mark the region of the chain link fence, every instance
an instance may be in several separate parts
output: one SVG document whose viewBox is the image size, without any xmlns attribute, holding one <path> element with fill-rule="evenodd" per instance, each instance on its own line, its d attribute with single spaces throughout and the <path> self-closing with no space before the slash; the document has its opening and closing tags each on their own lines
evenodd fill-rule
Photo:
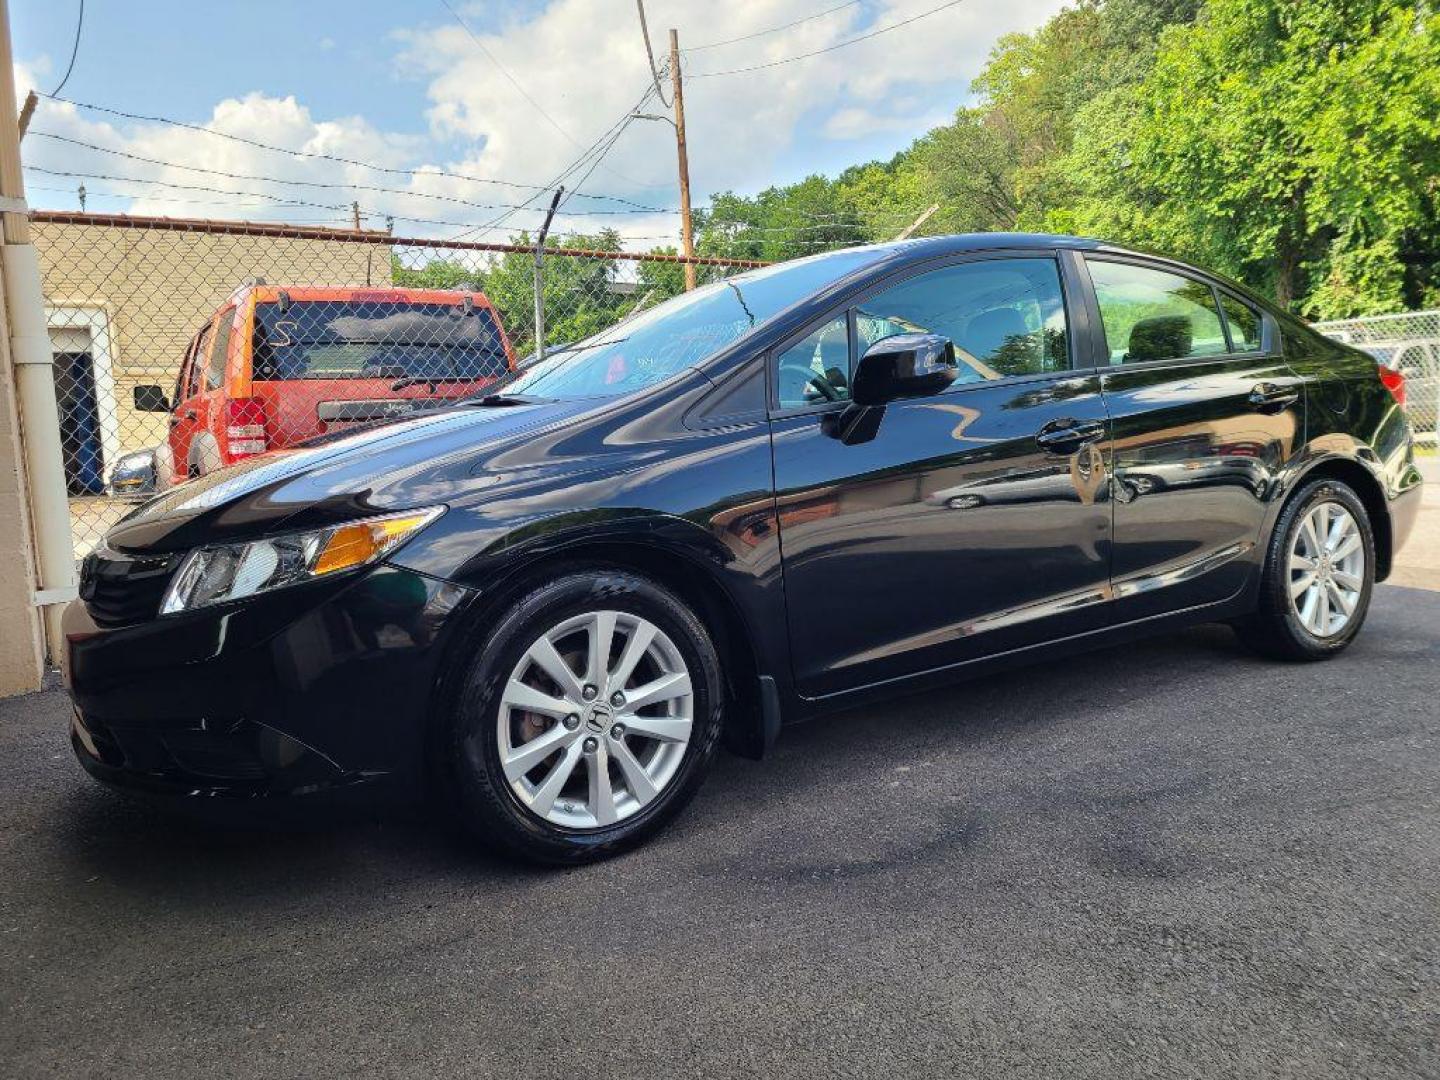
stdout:
<svg viewBox="0 0 1440 1080">
<path fill-rule="evenodd" d="M 523 246 L 395 237 L 378 231 L 37 211 L 31 218 L 46 300 L 75 554 L 81 559 L 136 500 L 177 482 L 317 436 L 434 407 L 478 392 L 511 369 L 536 360 L 537 282 L 547 352 L 613 327 L 684 290 L 686 260 L 673 254 L 620 252 L 618 236 L 592 238 L 584 247 L 546 247 L 538 276 L 534 249 Z M 1409 412 L 1421 438 L 1435 439 L 1440 400 L 1440 310 L 1315 324 L 1322 332 L 1363 349 L 1406 374 Z M 695 259 L 697 281 L 702 285 L 762 264 L 741 259 Z M 643 371 L 615 370 L 616 382 L 643 377 Z"/>
<path fill-rule="evenodd" d="M 242 223 L 42 212 L 32 216 L 33 240 L 41 261 L 76 559 L 82 558 L 135 502 L 154 491 L 242 460 L 284 449 L 308 438 L 435 407 L 478 392 L 508 371 L 536 359 L 537 284 L 546 352 L 610 328 L 685 290 L 685 260 L 675 255 L 622 253 L 614 236 L 583 248 L 545 248 L 539 276 L 534 250 L 520 246 L 399 238 L 384 233 Z M 696 277 L 701 285 L 761 264 L 740 260 L 696 259 Z M 617 369 L 607 376 L 622 384 L 645 373 Z"/>
<path fill-rule="evenodd" d="M 1437 427 L 1440 422 L 1440 309 L 1315 323 L 1315 328 L 1326 335 L 1366 351 L 1388 366 L 1399 371 L 1405 376 L 1407 409 L 1418 438 L 1434 443 L 1440 438 Z"/>
</svg>

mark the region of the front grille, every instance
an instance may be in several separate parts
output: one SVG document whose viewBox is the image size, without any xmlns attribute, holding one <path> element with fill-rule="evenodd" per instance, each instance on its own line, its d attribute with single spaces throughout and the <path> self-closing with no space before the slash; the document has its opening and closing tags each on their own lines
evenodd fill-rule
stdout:
<svg viewBox="0 0 1440 1080">
<path fill-rule="evenodd" d="M 186 773 L 206 778 L 236 780 L 263 780 L 268 774 L 257 753 L 253 730 L 212 731 L 202 728 L 167 731 L 162 737 L 166 748 L 178 767 Z"/>
<path fill-rule="evenodd" d="M 102 547 L 87 556 L 82 564 L 79 593 L 89 613 L 98 625 L 112 627 L 143 621 L 155 617 L 170 578 L 180 559 L 180 555 L 128 556 Z"/>
</svg>

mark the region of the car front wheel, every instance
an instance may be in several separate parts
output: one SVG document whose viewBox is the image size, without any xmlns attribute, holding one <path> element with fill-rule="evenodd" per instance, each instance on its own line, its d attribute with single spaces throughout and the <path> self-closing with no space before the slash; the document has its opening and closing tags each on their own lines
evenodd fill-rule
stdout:
<svg viewBox="0 0 1440 1080">
<path fill-rule="evenodd" d="M 571 573 L 531 591 L 503 612 L 479 655 L 471 659 L 441 753 L 455 809 L 474 835 L 510 854 L 545 863 L 577 863 L 611 855 L 639 843 L 671 820 L 696 793 L 717 745 L 723 704 L 718 657 L 705 627 L 681 600 L 654 582 L 624 571 Z"/>
</svg>

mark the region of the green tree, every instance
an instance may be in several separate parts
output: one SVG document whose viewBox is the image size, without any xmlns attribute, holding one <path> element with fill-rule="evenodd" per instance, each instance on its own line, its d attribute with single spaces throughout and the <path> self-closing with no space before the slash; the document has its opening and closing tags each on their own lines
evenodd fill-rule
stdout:
<svg viewBox="0 0 1440 1080">
<path fill-rule="evenodd" d="M 817 251 L 863 243 L 868 239 L 852 205 L 844 199 L 837 183 L 817 174 L 789 186 L 768 188 L 752 198 L 725 191 L 712 197 L 710 207 L 696 215 L 697 249 L 702 254 L 766 260 L 788 259 Z"/>
<path fill-rule="evenodd" d="M 1390 311 L 1433 295 L 1437 176 L 1440 172 L 1440 18 L 1425 5 L 1389 0 L 1355 3 L 1350 0 L 1210 0 L 1197 22 L 1167 30 L 1129 113 L 1130 138 L 1092 128 L 1100 143 L 1077 142 L 1073 156 L 1095 158 L 1128 142 L 1129 191 L 1112 184 L 1078 220 L 1081 225 L 1122 220 L 1129 201 L 1143 240 L 1217 266 L 1273 292 L 1279 301 L 1316 316 Z"/>
</svg>

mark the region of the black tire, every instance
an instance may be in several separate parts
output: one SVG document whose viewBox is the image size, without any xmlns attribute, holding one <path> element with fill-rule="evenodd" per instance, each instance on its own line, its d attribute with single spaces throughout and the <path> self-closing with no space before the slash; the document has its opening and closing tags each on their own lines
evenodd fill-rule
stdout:
<svg viewBox="0 0 1440 1080">
<path fill-rule="evenodd" d="M 1242 642 L 1264 656 L 1291 661 L 1314 661 L 1328 659 L 1345 650 L 1363 626 L 1373 592 L 1376 561 L 1373 528 L 1364 504 L 1349 486 L 1334 479 L 1318 479 L 1303 485 L 1283 508 L 1268 544 L 1256 613 L 1232 624 Z M 1358 525 L 1365 557 L 1362 588 L 1355 608 L 1346 627 L 1329 637 L 1316 636 L 1303 624 L 1290 599 L 1289 557 L 1294 539 L 1306 516 L 1318 505 L 1325 502 L 1337 503 L 1347 509 Z"/>
<path fill-rule="evenodd" d="M 442 738 L 437 741 L 435 766 L 448 809 L 471 835 L 502 854 L 548 865 L 573 865 L 610 857 L 640 844 L 670 822 L 695 796 L 711 764 L 721 733 L 724 696 L 718 656 L 705 626 L 681 600 L 654 582 L 628 571 L 597 569 L 571 572 L 527 591 L 503 609 L 469 656 L 459 658 L 458 692 Z M 574 830 L 546 821 L 525 806 L 504 777 L 496 731 L 503 690 L 511 672 L 537 638 L 563 620 L 595 610 L 614 610 L 643 617 L 666 633 L 680 653 L 690 675 L 694 718 L 689 742 L 674 776 L 652 801 L 613 825 Z"/>
</svg>

